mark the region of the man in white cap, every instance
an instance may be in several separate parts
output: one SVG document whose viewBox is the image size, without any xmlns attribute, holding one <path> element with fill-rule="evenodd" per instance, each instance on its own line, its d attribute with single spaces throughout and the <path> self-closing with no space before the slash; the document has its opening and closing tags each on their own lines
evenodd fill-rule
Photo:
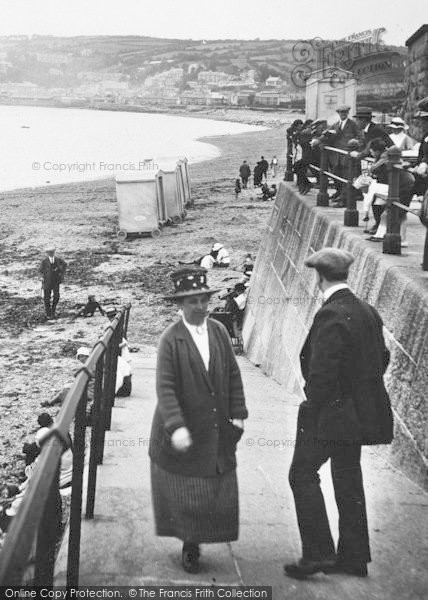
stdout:
<svg viewBox="0 0 428 600">
<path fill-rule="evenodd" d="M 346 283 L 350 266 L 354 259 L 350 253 L 336 248 L 324 248 L 311 256 L 304 264 L 316 270 L 318 286 L 322 293 L 324 302 L 314 319 L 300 356 L 306 399 L 299 407 L 296 444 L 289 479 L 294 496 L 302 544 L 303 556 L 297 563 L 285 565 L 285 572 L 290 578 L 303 579 L 318 572 L 342 573 L 363 577 L 367 576 L 367 563 L 371 560 L 363 483 L 360 463 L 361 445 L 390 444 L 393 436 L 393 421 L 390 401 L 383 382 L 383 375 L 389 362 L 389 354 L 384 341 L 381 318 L 374 308 L 354 295 Z M 319 469 L 329 458 L 339 518 L 339 542 L 336 550 L 333 542 L 318 473 Z"/>
<path fill-rule="evenodd" d="M 349 151 L 348 142 L 358 137 L 358 127 L 355 121 L 349 118 L 350 106 L 344 104 L 337 107 L 336 111 L 340 119 L 334 123 L 327 131 L 324 137 L 328 145 L 339 149 Z M 329 160 L 334 174 L 343 178 L 347 178 L 347 168 L 348 160 L 346 156 L 342 154 L 329 152 Z M 344 192 L 345 188 L 343 183 L 339 181 L 335 181 L 336 191 L 332 198 L 338 200 L 334 207 L 344 207 L 346 203 Z"/>
<path fill-rule="evenodd" d="M 42 276 L 42 284 L 44 296 L 44 300 L 46 315 L 48 320 L 55 318 L 56 307 L 60 298 L 60 293 L 59 289 L 64 277 L 67 265 L 63 259 L 55 256 L 55 247 L 51 245 L 46 248 L 46 253 L 47 255 L 42 261 L 39 268 L 39 272 Z"/>
</svg>

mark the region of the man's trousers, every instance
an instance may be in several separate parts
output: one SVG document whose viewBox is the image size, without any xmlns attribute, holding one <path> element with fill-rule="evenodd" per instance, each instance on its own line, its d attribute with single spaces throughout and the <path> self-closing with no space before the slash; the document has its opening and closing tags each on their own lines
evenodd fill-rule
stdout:
<svg viewBox="0 0 428 600">
<path fill-rule="evenodd" d="M 321 466 L 330 458 L 331 470 L 336 502 L 339 514 L 339 539 L 337 551 L 337 563 L 364 563 L 371 562 L 364 492 L 360 462 L 361 454 L 361 446 L 357 444 L 334 442 L 316 439 L 316 418 L 311 409 L 305 411 L 303 406 L 299 412 L 296 445 L 289 476 L 289 480 L 294 496 L 298 523 L 302 542 L 303 558 L 307 560 L 330 560 L 335 558 L 336 552 L 330 529 L 318 472 Z"/>
<path fill-rule="evenodd" d="M 49 318 L 55 316 L 55 310 L 60 298 L 59 284 L 55 285 L 47 286 L 44 287 L 44 301 L 46 314 Z M 51 295 L 52 297 L 52 305 L 51 302 Z"/>
</svg>

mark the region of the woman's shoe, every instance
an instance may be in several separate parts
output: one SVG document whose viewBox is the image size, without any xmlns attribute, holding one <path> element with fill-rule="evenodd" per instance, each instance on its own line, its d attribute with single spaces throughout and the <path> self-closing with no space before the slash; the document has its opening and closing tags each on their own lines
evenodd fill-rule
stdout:
<svg viewBox="0 0 428 600">
<path fill-rule="evenodd" d="M 199 570 L 199 558 L 200 554 L 199 547 L 197 544 L 186 542 L 184 542 L 182 552 L 182 564 L 183 568 L 186 572 L 196 574 Z"/>
</svg>

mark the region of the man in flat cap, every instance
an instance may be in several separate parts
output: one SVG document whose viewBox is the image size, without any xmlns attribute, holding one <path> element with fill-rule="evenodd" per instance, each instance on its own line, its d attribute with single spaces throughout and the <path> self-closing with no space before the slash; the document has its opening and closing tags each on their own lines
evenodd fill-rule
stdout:
<svg viewBox="0 0 428 600">
<path fill-rule="evenodd" d="M 39 268 L 39 272 L 42 276 L 42 284 L 44 296 L 44 302 L 47 319 L 54 319 L 56 308 L 60 298 L 60 294 L 59 287 L 63 280 L 67 266 L 65 261 L 55 255 L 55 247 L 51 245 L 46 248 L 47 256 L 42 260 Z"/>
<path fill-rule="evenodd" d="M 356 122 L 349 117 L 350 105 L 339 105 L 336 111 L 338 114 L 339 118 L 325 133 L 324 137 L 327 144 L 339 149 L 348 151 L 348 142 L 358 137 L 358 127 Z M 338 176 L 343 178 L 347 178 L 347 165 L 348 163 L 346 155 L 330 152 L 329 159 L 333 173 Z M 339 181 L 335 181 L 336 188 L 336 192 L 332 197 L 338 201 L 332 206 L 337 207 L 343 207 L 347 204 L 344 195 L 346 189 L 343 183 Z"/>
<path fill-rule="evenodd" d="M 354 295 L 346 283 L 353 256 L 348 252 L 333 248 L 324 248 L 311 256 L 304 264 L 316 270 L 318 285 L 323 294 L 324 303 L 315 317 L 300 356 L 306 399 L 300 406 L 295 451 L 289 475 L 290 484 L 293 491 L 302 544 L 303 556 L 297 563 L 285 565 L 285 574 L 299 580 L 318 572 L 348 574 L 362 577 L 367 576 L 367 563 L 371 561 L 363 484 L 360 462 L 362 445 L 391 443 L 393 435 L 393 421 L 389 398 L 384 385 L 383 376 L 389 362 L 389 352 L 385 345 L 381 318 L 374 308 Z M 320 488 L 319 469 L 329 458 L 331 462 L 331 470 L 339 518 L 339 543 L 336 551 L 331 534 L 323 496 Z"/>
</svg>

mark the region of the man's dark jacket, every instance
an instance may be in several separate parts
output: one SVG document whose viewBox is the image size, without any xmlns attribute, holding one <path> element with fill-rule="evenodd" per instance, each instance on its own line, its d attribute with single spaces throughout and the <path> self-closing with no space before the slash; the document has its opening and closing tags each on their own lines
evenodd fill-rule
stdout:
<svg viewBox="0 0 428 600">
<path fill-rule="evenodd" d="M 352 139 L 358 139 L 359 130 L 356 122 L 348 118 L 342 130 L 340 127 L 341 121 L 339 120 L 328 129 L 335 132 L 333 133 L 326 133 L 322 138 L 325 143 L 336 148 L 348 151 L 348 142 Z M 331 152 L 329 155 L 329 159 L 332 166 L 335 167 L 339 165 L 344 166 L 347 164 L 347 158 L 341 154 Z"/>
<path fill-rule="evenodd" d="M 242 164 L 239 170 L 241 178 L 246 179 L 248 179 L 250 176 L 251 172 L 250 168 L 248 164 Z"/>
<path fill-rule="evenodd" d="M 353 442 L 364 444 L 391 443 L 393 435 L 393 420 L 390 401 L 382 379 L 389 362 L 389 352 L 385 345 L 382 328 L 382 321 L 376 310 L 367 303 L 359 299 L 347 288 L 333 293 L 317 313 L 300 355 L 302 373 L 305 380 L 306 408 L 314 415 L 317 438 L 325 440 Z"/>
<path fill-rule="evenodd" d="M 227 330 L 221 323 L 207 318 L 210 354 L 209 373 L 205 368 L 202 358 L 188 330 L 181 320 L 167 328 L 160 338 L 157 357 L 157 381 L 156 385 L 158 402 L 153 419 L 149 449 L 151 460 L 167 471 L 193 477 L 212 477 L 236 467 L 236 444 L 243 431 L 231 424 L 230 419 L 244 419 L 248 416 L 240 372 Z M 192 437 L 192 445 L 187 452 L 177 452 L 171 445 L 171 435 L 178 427 L 188 427 Z"/>
<path fill-rule="evenodd" d="M 54 261 L 52 265 L 48 256 L 42 260 L 39 270 L 43 277 L 43 287 L 48 288 L 52 288 L 58 286 L 63 280 L 66 269 L 66 265 L 65 261 L 58 257 L 54 257 Z"/>
</svg>

